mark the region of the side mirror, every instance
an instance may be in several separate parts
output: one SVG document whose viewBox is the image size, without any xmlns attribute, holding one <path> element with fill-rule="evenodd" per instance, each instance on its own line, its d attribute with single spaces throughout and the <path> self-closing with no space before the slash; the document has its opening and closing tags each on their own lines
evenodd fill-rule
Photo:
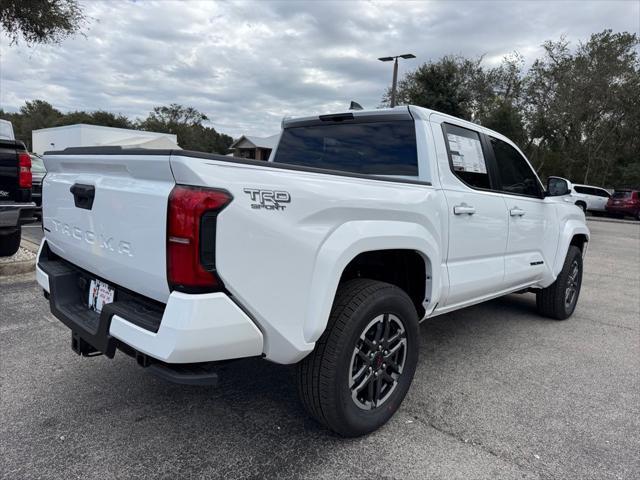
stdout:
<svg viewBox="0 0 640 480">
<path fill-rule="evenodd" d="M 546 196 L 553 197 L 558 196 L 562 196 L 570 194 L 569 181 L 563 178 L 559 177 L 549 177 L 547 180 L 547 191 Z"/>
</svg>

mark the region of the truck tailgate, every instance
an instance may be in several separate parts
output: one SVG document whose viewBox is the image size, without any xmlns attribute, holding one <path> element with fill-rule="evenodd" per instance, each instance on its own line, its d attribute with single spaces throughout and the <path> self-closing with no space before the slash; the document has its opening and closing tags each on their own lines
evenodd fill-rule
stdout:
<svg viewBox="0 0 640 480">
<path fill-rule="evenodd" d="M 62 154 L 44 155 L 47 172 L 43 187 L 43 223 L 46 239 L 52 252 L 68 261 L 107 281 L 135 291 L 161 302 L 166 302 L 169 295 L 166 271 L 166 228 L 168 196 L 175 183 L 170 166 L 169 155 L 146 154 L 138 155 L 68 155 Z"/>
</svg>

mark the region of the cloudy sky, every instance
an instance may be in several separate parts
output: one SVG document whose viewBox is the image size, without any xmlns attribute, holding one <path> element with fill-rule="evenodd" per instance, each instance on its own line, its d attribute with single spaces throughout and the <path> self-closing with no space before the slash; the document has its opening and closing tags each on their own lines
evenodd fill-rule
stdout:
<svg viewBox="0 0 640 480">
<path fill-rule="evenodd" d="M 430 59 L 451 53 L 469 56 L 485 55 L 486 63 L 498 63 L 503 56 L 517 49 L 530 63 L 540 52 L 540 44 L 547 39 L 558 39 L 562 34 L 575 43 L 602 29 L 637 32 L 640 28 L 640 0 L 607 1 L 459 1 L 390 3 L 374 1 L 285 1 L 233 2 L 149 0 L 81 0 L 90 19 L 84 33 L 53 46 L 10 46 L 6 38 L 0 38 L 0 108 L 14 112 L 27 100 L 44 99 L 63 111 L 103 109 L 133 117 L 145 117 L 153 106 L 176 103 L 192 106 L 207 114 L 216 129 L 236 137 L 243 133 L 265 135 L 277 132 L 283 116 L 342 110 L 353 99 L 370 108 L 378 106 L 391 78 L 391 64 L 377 61 L 377 57 L 412 52 L 419 58 L 402 62 L 400 73 Z"/>
</svg>

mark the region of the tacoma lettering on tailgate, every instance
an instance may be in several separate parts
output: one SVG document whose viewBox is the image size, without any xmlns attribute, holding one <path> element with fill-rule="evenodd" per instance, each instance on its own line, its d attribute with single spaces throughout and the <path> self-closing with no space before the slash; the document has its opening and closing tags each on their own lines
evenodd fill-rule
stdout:
<svg viewBox="0 0 640 480">
<path fill-rule="evenodd" d="M 97 245 L 102 249 L 131 257 L 133 256 L 131 242 L 113 239 L 114 237 L 96 233 L 92 231 L 83 229 L 79 227 L 68 224 L 55 219 L 51 219 L 55 231 L 62 234 L 79 241 L 84 242 L 90 245 Z"/>
</svg>

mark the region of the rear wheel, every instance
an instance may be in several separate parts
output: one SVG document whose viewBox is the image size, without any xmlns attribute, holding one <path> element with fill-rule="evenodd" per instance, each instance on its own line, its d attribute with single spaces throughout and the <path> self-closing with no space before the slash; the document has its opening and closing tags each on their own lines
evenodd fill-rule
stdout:
<svg viewBox="0 0 640 480">
<path fill-rule="evenodd" d="M 374 280 L 356 279 L 345 283 L 339 288 L 326 331 L 317 342 L 315 350 L 298 365 L 298 386 L 301 399 L 307 411 L 323 425 L 343 436 L 352 437 L 370 433 L 386 423 L 400 406 L 412 381 L 418 358 L 418 319 L 414 305 L 405 292 L 396 286 Z"/>
<path fill-rule="evenodd" d="M 21 239 L 21 228 L 15 229 L 0 229 L 0 256 L 11 256 L 15 254 L 18 250 L 20 245 Z"/>
<path fill-rule="evenodd" d="M 582 275 L 582 253 L 578 247 L 570 245 L 562 270 L 553 284 L 537 292 L 537 307 L 538 311 L 541 315 L 560 320 L 564 320 L 571 316 L 576 307 L 581 287 Z"/>
</svg>

